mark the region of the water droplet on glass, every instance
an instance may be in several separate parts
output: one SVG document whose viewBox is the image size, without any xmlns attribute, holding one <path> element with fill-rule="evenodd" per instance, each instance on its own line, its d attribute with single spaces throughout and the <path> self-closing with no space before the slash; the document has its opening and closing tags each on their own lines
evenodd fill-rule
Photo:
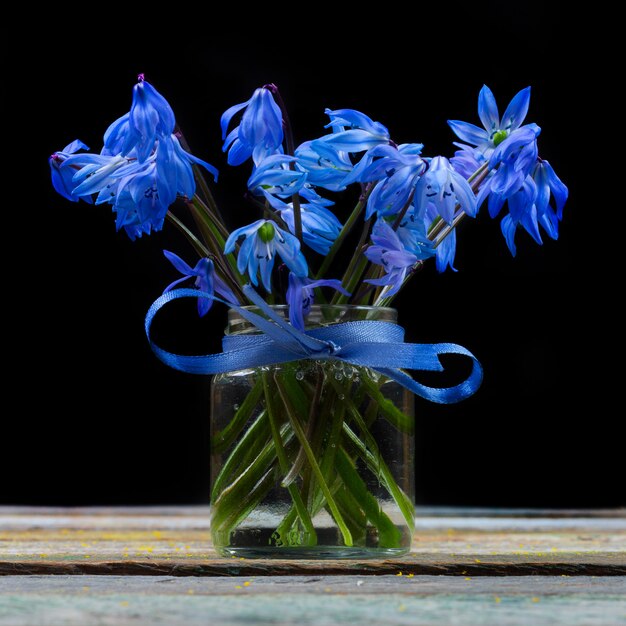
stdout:
<svg viewBox="0 0 626 626">
<path fill-rule="evenodd" d="M 345 395 L 343 394 L 339 394 L 338 397 L 340 400 L 344 400 L 345 399 Z"/>
<path fill-rule="evenodd" d="M 302 380 L 304 379 L 304 372 L 300 371 L 297 371 L 295 375 L 296 379 L 301 381 Z"/>
<path fill-rule="evenodd" d="M 335 379 L 339 381 L 341 381 L 343 378 L 343 374 L 339 371 L 338 370 L 335 374 Z"/>
<path fill-rule="evenodd" d="M 233 408 L 235 411 L 239 410 L 240 406 L 239 404 L 235 404 L 234 403 Z"/>
</svg>

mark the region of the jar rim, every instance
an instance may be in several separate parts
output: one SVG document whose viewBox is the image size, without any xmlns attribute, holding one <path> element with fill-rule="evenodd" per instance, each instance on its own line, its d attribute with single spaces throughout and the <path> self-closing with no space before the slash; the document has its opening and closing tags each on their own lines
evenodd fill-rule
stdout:
<svg viewBox="0 0 626 626">
<path fill-rule="evenodd" d="M 348 310 L 362 310 L 366 311 L 373 310 L 391 312 L 398 311 L 393 307 L 369 305 L 353 304 L 334 304 L 328 303 L 326 304 L 315 304 L 311 305 L 311 310 L 341 309 Z M 267 305 L 273 310 L 283 310 L 288 309 L 288 304 L 276 304 L 274 305 Z M 256 305 L 246 305 L 239 307 L 246 310 L 259 310 L 260 307 Z M 232 312 L 238 315 L 240 314 L 235 309 L 229 309 L 229 313 Z"/>
<path fill-rule="evenodd" d="M 372 319 L 372 314 L 376 313 L 376 319 L 393 323 L 397 323 L 397 309 L 391 307 L 351 304 L 313 304 L 305 320 L 314 326 L 325 325 L 345 321 L 354 321 L 358 319 Z M 228 312 L 228 323 L 227 334 L 236 334 L 254 329 L 254 325 L 245 318 L 237 310 L 230 308 Z M 269 305 L 271 309 L 284 319 L 288 319 L 289 311 L 289 306 L 284 304 Z M 245 305 L 240 308 L 247 310 L 264 315 L 257 305 Z M 331 321 L 327 312 L 335 312 L 335 319 Z"/>
</svg>

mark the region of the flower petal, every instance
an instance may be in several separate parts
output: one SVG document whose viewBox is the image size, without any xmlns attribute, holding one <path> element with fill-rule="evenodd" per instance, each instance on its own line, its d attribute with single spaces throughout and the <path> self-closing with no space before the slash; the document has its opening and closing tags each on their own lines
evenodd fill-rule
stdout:
<svg viewBox="0 0 626 626">
<path fill-rule="evenodd" d="M 236 114 L 247 106 L 250 102 L 250 100 L 239 104 L 234 105 L 229 108 L 222 114 L 220 122 L 221 126 L 222 134 L 222 140 L 226 139 L 227 131 L 229 125 L 231 120 Z"/>
<path fill-rule="evenodd" d="M 448 124 L 456 135 L 462 140 L 474 146 L 479 145 L 489 140 L 489 133 L 485 130 L 467 122 L 456 120 L 448 120 Z"/>
<path fill-rule="evenodd" d="M 174 253 L 167 250 L 163 250 L 164 255 L 180 273 L 186 276 L 192 276 L 197 274 L 184 260 Z"/>
<path fill-rule="evenodd" d="M 482 123 L 490 136 L 499 129 L 499 123 L 500 123 L 498 107 L 494 96 L 491 90 L 485 85 L 483 85 L 478 97 L 478 113 Z"/>
<path fill-rule="evenodd" d="M 516 94 L 511 101 L 504 114 L 500 126 L 501 129 L 512 131 L 518 128 L 524 120 L 527 114 L 529 106 L 531 91 L 531 87 L 529 86 Z"/>
</svg>

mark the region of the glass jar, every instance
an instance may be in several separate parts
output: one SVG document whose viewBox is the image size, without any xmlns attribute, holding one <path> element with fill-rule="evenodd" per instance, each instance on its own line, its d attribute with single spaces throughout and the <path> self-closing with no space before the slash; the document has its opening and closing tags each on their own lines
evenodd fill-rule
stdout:
<svg viewBox="0 0 626 626">
<path fill-rule="evenodd" d="M 211 383 L 211 530 L 214 547 L 221 555 L 251 558 L 386 558 L 403 555 L 410 550 L 414 527 L 414 473 L 413 394 L 397 383 L 366 367 L 357 367 L 343 361 L 309 359 L 215 375 Z M 358 320 L 372 320 L 396 323 L 397 310 L 381 307 L 314 305 L 307 319 L 307 328 Z M 235 311 L 229 311 L 227 334 L 256 333 L 257 329 Z M 286 317 L 286 306 L 275 306 L 275 312 Z"/>
</svg>

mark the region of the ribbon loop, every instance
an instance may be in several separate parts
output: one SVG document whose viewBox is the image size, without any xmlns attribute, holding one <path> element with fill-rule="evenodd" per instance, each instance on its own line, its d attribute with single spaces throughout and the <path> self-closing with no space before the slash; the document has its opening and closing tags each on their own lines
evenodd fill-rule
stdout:
<svg viewBox="0 0 626 626">
<path fill-rule="evenodd" d="M 178 289 L 165 293 L 152 304 L 145 318 L 145 330 L 150 346 L 160 360 L 172 368 L 188 373 L 203 374 L 215 374 L 306 359 L 339 360 L 355 365 L 374 369 L 419 396 L 435 403 L 454 403 L 471 396 L 482 383 L 482 368 L 473 354 L 461 346 L 447 343 L 433 344 L 404 343 L 404 331 L 400 326 L 387 322 L 367 320 L 338 323 L 301 332 L 275 313 L 251 286 L 246 285 L 243 292 L 265 314 L 266 318 L 251 310 L 195 289 Z M 209 355 L 188 356 L 171 353 L 157 346 L 150 337 L 151 324 L 158 311 L 169 302 L 182 297 L 206 298 L 225 304 L 236 311 L 259 330 L 259 334 L 225 336 L 222 342 L 223 352 Z M 472 371 L 465 381 L 455 386 L 443 388 L 424 386 L 402 370 L 444 371 L 439 358 L 441 354 L 457 354 L 472 359 Z"/>
</svg>

